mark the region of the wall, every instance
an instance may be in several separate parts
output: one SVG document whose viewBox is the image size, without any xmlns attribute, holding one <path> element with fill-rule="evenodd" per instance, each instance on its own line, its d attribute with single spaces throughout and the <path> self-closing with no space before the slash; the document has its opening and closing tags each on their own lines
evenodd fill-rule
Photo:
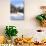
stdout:
<svg viewBox="0 0 46 46">
<path fill-rule="evenodd" d="M 0 35 L 4 34 L 4 29 L 6 25 L 15 25 L 17 27 L 18 31 L 19 31 L 18 36 L 21 36 L 23 34 L 25 36 L 32 36 L 30 35 L 36 32 L 36 29 L 45 29 L 46 30 L 45 28 L 40 27 L 35 18 L 36 15 L 41 13 L 41 11 L 39 7 L 43 5 L 46 5 L 46 0 L 25 0 L 25 12 L 24 16 L 25 16 L 24 20 L 16 20 L 14 21 L 10 20 L 10 8 L 9 10 L 10 7 L 9 2 L 10 4 L 10 0 L 0 0 Z"/>
</svg>

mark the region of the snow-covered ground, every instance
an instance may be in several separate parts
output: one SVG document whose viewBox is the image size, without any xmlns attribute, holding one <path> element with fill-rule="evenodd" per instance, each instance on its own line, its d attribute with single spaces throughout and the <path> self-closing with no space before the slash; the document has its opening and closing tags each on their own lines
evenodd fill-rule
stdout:
<svg viewBox="0 0 46 46">
<path fill-rule="evenodd" d="M 15 13 L 11 13 L 11 20 L 23 20 L 24 18 L 24 14 L 19 12 Z"/>
</svg>

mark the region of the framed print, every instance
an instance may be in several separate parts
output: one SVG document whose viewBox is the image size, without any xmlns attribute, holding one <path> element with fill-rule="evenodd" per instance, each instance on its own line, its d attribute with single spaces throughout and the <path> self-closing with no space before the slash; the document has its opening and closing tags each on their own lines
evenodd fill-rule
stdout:
<svg viewBox="0 0 46 46">
<path fill-rule="evenodd" d="M 24 0 L 10 0 L 10 16 L 11 20 L 24 20 Z"/>
</svg>

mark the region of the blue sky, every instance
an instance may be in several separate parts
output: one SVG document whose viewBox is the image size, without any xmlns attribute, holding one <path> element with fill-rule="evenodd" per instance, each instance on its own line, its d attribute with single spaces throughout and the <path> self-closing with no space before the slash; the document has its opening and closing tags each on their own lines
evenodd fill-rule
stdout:
<svg viewBox="0 0 46 46">
<path fill-rule="evenodd" d="M 25 1 L 23 0 L 10 0 L 10 3 L 17 7 L 23 7 L 24 6 L 23 2 Z"/>
</svg>

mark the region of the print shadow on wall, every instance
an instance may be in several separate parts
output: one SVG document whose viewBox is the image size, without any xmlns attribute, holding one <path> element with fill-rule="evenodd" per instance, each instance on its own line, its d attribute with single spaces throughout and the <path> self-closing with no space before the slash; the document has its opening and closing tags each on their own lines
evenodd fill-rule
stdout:
<svg viewBox="0 0 46 46">
<path fill-rule="evenodd" d="M 24 0 L 10 0 L 10 16 L 11 20 L 24 20 Z"/>
</svg>

